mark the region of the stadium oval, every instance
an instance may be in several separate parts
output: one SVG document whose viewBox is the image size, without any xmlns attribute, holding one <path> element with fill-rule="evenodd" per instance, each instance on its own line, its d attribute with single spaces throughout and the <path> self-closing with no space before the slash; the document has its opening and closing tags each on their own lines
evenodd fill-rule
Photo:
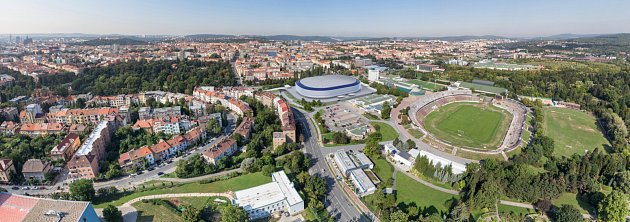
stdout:
<svg viewBox="0 0 630 222">
<path fill-rule="evenodd" d="M 361 90 L 362 86 L 360 81 L 354 77 L 341 75 L 325 75 L 323 76 L 318 76 L 306 78 L 297 81 L 295 85 L 296 91 L 301 95 L 305 97 L 318 99 L 325 98 L 330 98 L 357 92 Z"/>
</svg>

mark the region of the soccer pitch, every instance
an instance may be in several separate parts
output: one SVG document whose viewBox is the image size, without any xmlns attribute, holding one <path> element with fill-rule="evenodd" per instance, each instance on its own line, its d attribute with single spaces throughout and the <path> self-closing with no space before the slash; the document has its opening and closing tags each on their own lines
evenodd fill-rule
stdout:
<svg viewBox="0 0 630 222">
<path fill-rule="evenodd" d="M 436 137 L 448 143 L 456 146 L 469 147 L 483 149 L 495 149 L 499 147 L 511 121 L 511 116 L 508 112 L 494 106 L 463 102 L 457 102 L 442 106 L 425 117 L 424 121 L 425 129 L 431 133 Z"/>
</svg>

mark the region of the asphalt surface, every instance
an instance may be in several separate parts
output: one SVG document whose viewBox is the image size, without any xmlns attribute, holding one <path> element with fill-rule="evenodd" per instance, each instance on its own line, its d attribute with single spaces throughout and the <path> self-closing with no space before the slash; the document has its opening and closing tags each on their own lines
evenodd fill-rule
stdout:
<svg viewBox="0 0 630 222">
<path fill-rule="evenodd" d="M 329 192 L 326 197 L 324 204 L 329 213 L 335 218 L 335 221 L 370 221 L 356 208 L 354 206 L 351 201 L 346 195 L 340 186 L 335 180 L 329 171 L 321 146 L 319 146 L 317 132 L 310 120 L 311 119 L 305 118 L 303 113 L 296 109 L 293 109 L 296 121 L 300 122 L 303 128 L 304 144 L 304 152 L 310 154 L 313 164 L 309 170 L 310 175 L 321 177 L 325 179 L 329 188 Z"/>
</svg>

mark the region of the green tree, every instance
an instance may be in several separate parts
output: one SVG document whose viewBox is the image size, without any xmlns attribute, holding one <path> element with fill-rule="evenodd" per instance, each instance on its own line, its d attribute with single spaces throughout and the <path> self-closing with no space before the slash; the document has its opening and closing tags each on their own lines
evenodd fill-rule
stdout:
<svg viewBox="0 0 630 222">
<path fill-rule="evenodd" d="M 263 166 L 261 172 L 262 170 L 263 175 L 267 176 L 271 176 L 271 174 L 275 171 L 275 167 L 271 165 L 265 165 Z"/>
<path fill-rule="evenodd" d="M 563 204 L 563 205 L 555 210 L 553 214 L 554 217 L 556 222 L 579 222 L 584 221 L 582 214 L 579 211 L 575 206 Z"/>
<path fill-rule="evenodd" d="M 614 178 L 614 181 L 612 185 L 615 189 L 619 190 L 625 193 L 630 193 L 630 171 L 622 171 L 624 172 L 617 173 Z"/>
<path fill-rule="evenodd" d="M 392 222 L 407 222 L 408 220 L 409 215 L 401 210 L 398 210 L 390 214 L 389 221 Z"/>
<path fill-rule="evenodd" d="M 95 190 L 92 181 L 87 179 L 79 179 L 79 180 L 72 182 L 69 186 L 69 188 L 72 199 L 79 201 L 92 201 L 95 196 Z"/>
<path fill-rule="evenodd" d="M 229 205 L 224 207 L 221 211 L 221 221 L 226 222 L 237 222 L 248 221 L 249 218 L 247 212 L 245 212 L 245 210 L 240 207 L 232 205 Z"/>
<path fill-rule="evenodd" d="M 602 200 L 598 206 L 598 216 L 600 220 L 605 221 L 624 221 L 628 211 L 628 204 L 626 195 L 620 191 L 614 190 Z"/>
<path fill-rule="evenodd" d="M 218 121 L 214 121 L 212 118 L 211 120 L 209 120 L 206 127 L 209 134 L 214 136 L 220 134 L 222 129 L 221 125 Z"/>
<path fill-rule="evenodd" d="M 380 145 L 376 139 L 368 138 L 368 140 L 365 147 L 364 146 L 363 152 L 367 155 L 373 157 L 378 157 L 380 153 Z"/>
<path fill-rule="evenodd" d="M 407 147 L 408 149 L 412 149 L 416 148 L 416 144 L 413 140 L 409 139 L 405 142 L 407 143 Z"/>
<path fill-rule="evenodd" d="M 182 219 L 187 222 L 196 222 L 200 220 L 201 220 L 201 209 L 199 209 L 191 205 L 187 205 L 185 210 L 183 211 L 181 215 Z"/>
<path fill-rule="evenodd" d="M 103 209 L 103 216 L 106 222 L 122 222 L 123 220 L 122 212 L 112 205 L 108 205 L 107 207 Z"/>
<path fill-rule="evenodd" d="M 383 107 L 381 111 L 381 118 L 384 119 L 389 119 L 390 117 L 391 112 L 391 108 L 389 102 L 388 103 L 387 101 L 382 104 Z"/>
</svg>

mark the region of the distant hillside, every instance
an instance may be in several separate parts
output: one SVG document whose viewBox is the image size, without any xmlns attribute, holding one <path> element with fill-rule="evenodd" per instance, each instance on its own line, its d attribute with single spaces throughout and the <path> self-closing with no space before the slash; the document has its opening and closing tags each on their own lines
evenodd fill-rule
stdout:
<svg viewBox="0 0 630 222">
<path fill-rule="evenodd" d="M 477 36 L 473 35 L 466 35 L 462 36 L 454 36 L 434 37 L 420 37 L 417 39 L 426 40 L 435 40 L 454 41 L 465 41 L 479 39 L 508 39 L 510 38 L 500 36 L 488 35 Z"/>
<path fill-rule="evenodd" d="M 611 55 L 621 52 L 630 52 L 630 33 L 621 33 L 617 34 L 613 34 L 599 35 L 566 39 L 560 40 L 556 40 L 550 44 L 540 44 L 548 40 L 530 40 L 502 45 L 507 49 L 513 49 L 522 48 L 530 50 L 528 51 L 534 53 L 546 50 L 563 51 L 572 50 L 579 48 L 585 51 L 597 54 Z"/>
<path fill-rule="evenodd" d="M 150 43 L 145 41 L 139 40 L 138 39 L 126 38 L 111 39 L 97 38 L 99 39 L 94 39 L 78 43 L 76 44 L 79 45 L 95 46 L 106 45 L 111 45 L 115 44 L 122 45 L 150 45 Z"/>
<path fill-rule="evenodd" d="M 339 41 L 339 40 L 332 37 L 322 36 L 306 36 L 286 35 L 273 35 L 269 36 L 260 36 L 263 38 L 268 40 L 279 41 L 311 41 L 330 42 L 335 42 Z"/>
<path fill-rule="evenodd" d="M 610 44 L 617 45 L 630 46 L 630 33 L 621 33 L 617 34 L 613 34 L 601 35 L 586 37 L 574 38 L 568 40 L 570 41 L 579 42 L 583 43 L 602 44 Z"/>
<path fill-rule="evenodd" d="M 532 38 L 532 40 L 563 40 L 570 39 L 581 38 L 592 37 L 601 35 L 603 34 L 577 34 L 569 33 L 565 33 L 563 34 L 553 35 L 549 36 Z"/>
<path fill-rule="evenodd" d="M 237 37 L 233 35 L 219 34 L 191 34 L 193 35 L 188 35 L 184 36 L 185 38 L 196 39 L 207 39 L 224 38 L 232 38 Z"/>
</svg>

